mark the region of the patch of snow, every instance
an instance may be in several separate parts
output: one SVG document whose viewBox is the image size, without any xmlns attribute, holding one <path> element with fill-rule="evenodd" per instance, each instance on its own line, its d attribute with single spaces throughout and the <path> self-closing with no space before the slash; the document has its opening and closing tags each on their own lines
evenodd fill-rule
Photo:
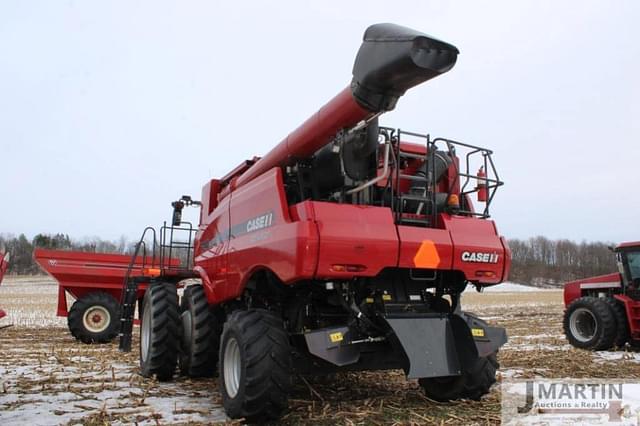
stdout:
<svg viewBox="0 0 640 426">
<path fill-rule="evenodd" d="M 502 348 L 517 351 L 538 351 L 542 350 L 553 351 L 564 351 L 572 349 L 572 346 L 569 344 L 560 345 L 548 344 L 520 344 L 508 342 Z"/>
<path fill-rule="evenodd" d="M 598 351 L 593 353 L 594 362 L 621 361 L 640 362 L 640 353 L 636 352 L 616 351 Z"/>
<path fill-rule="evenodd" d="M 502 378 L 515 378 L 520 377 L 524 375 L 524 369 L 514 368 L 513 369 L 509 369 L 499 370 L 499 373 Z"/>
<path fill-rule="evenodd" d="M 562 338 L 565 336 L 561 334 L 550 334 L 544 333 L 546 334 L 537 334 L 529 335 L 517 336 L 512 336 L 517 338 L 523 340 L 546 339 L 551 339 Z"/>
<path fill-rule="evenodd" d="M 530 286 L 509 282 L 505 282 L 500 284 L 484 288 L 483 292 L 491 293 L 500 292 L 537 292 L 554 291 L 558 291 L 558 289 L 552 289 Z M 475 287 L 470 286 L 464 291 L 475 291 Z"/>
</svg>

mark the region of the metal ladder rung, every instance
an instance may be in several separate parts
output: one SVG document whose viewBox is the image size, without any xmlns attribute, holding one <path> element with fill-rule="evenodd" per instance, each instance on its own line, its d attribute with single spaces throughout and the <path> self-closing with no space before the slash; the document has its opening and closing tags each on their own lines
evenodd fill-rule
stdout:
<svg viewBox="0 0 640 426">
<path fill-rule="evenodd" d="M 400 151 L 399 154 L 400 157 L 410 158 L 417 159 L 424 159 L 426 158 L 426 154 L 417 154 Z"/>
<path fill-rule="evenodd" d="M 402 200 L 421 201 L 429 204 L 433 204 L 433 200 L 424 196 L 420 195 L 414 195 L 404 194 L 399 197 Z"/>
<path fill-rule="evenodd" d="M 427 182 L 427 178 L 425 177 L 401 174 L 399 175 L 400 179 L 404 179 L 409 180 L 421 182 Z"/>
</svg>

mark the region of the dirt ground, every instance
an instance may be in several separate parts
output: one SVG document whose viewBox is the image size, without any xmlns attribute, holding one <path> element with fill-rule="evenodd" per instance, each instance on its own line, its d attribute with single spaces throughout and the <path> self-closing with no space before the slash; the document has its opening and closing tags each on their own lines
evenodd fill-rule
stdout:
<svg viewBox="0 0 640 426">
<path fill-rule="evenodd" d="M 0 286 L 0 305 L 10 316 L 0 321 L 0 326 L 13 323 L 12 327 L 0 330 L 0 424 L 208 424 L 227 421 L 222 409 L 215 379 L 195 380 L 176 377 L 173 383 L 160 383 L 138 376 L 138 351 L 127 354 L 118 352 L 116 343 L 108 345 L 86 345 L 74 340 L 67 332 L 65 318 L 55 318 L 56 284 L 44 278 L 10 278 Z M 298 378 L 290 402 L 291 409 L 281 424 L 498 424 L 500 420 L 499 385 L 480 402 L 471 401 L 437 404 L 424 397 L 415 381 L 407 381 L 400 371 L 342 374 L 330 378 L 309 380 Z M 476 313 L 493 323 L 506 327 L 510 341 L 499 353 L 500 369 L 499 378 L 561 377 L 640 378 L 640 353 L 622 351 L 593 353 L 574 349 L 565 342 L 561 328 L 562 302 L 559 290 L 509 293 L 464 293 L 463 304 L 465 309 Z"/>
</svg>

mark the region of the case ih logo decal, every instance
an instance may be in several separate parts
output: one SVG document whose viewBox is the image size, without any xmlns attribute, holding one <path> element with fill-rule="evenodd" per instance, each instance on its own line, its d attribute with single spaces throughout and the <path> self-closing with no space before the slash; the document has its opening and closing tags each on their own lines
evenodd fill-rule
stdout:
<svg viewBox="0 0 640 426">
<path fill-rule="evenodd" d="M 213 239 L 207 240 L 202 240 L 201 245 L 202 249 L 207 250 L 212 248 L 225 241 L 229 241 L 229 238 L 234 238 L 270 227 L 273 225 L 274 214 L 272 210 L 268 212 L 243 222 L 233 225 L 231 229 L 219 232 Z"/>
<path fill-rule="evenodd" d="M 461 258 L 463 262 L 482 263 L 498 263 L 499 255 L 495 253 L 471 252 L 466 251 L 462 253 Z"/>
<path fill-rule="evenodd" d="M 246 225 L 246 232 L 250 232 L 259 230 L 271 226 L 273 219 L 273 214 L 274 213 L 270 212 L 263 215 L 257 217 L 248 221 Z"/>
</svg>

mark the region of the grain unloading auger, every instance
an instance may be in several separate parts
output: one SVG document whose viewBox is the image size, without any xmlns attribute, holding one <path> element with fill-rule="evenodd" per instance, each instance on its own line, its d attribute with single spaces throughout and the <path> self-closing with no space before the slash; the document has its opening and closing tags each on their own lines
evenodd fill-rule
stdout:
<svg viewBox="0 0 640 426">
<path fill-rule="evenodd" d="M 511 252 L 489 217 L 489 206 L 500 184 L 490 150 L 465 143 L 379 126 L 379 115 L 394 108 L 399 98 L 408 90 L 453 68 L 459 51 L 451 45 L 405 27 L 381 23 L 368 28 L 354 64 L 352 83 L 262 158 L 245 161 L 222 178 L 209 181 L 203 188 L 201 204 L 186 197 L 174 203 L 174 220 L 169 232 L 185 227 L 190 237 L 189 225 L 181 221 L 182 208 L 192 203 L 200 206 L 200 221 L 191 251 L 191 239 L 178 245 L 190 254 L 177 268 L 163 261 L 163 253 L 175 249 L 173 237 L 155 245 L 153 267 L 126 272 L 120 350 L 129 351 L 134 308 L 141 284 L 148 286 L 142 302 L 140 357 L 142 375 L 170 381 L 178 364 L 183 375 L 210 376 L 217 372 L 224 406 L 229 417 L 259 421 L 280 416 L 286 410 L 292 375 L 356 370 L 403 369 L 409 378 L 417 378 L 430 399 L 481 398 L 495 381 L 497 349 L 507 341 L 504 329 L 494 327 L 461 309 L 460 294 L 470 284 L 478 288 L 502 282 L 508 275 Z M 176 289 L 187 278 L 200 278 L 201 284 L 188 285 L 180 299 Z M 471 198 L 474 194 L 485 206 L 476 212 Z M 135 253 L 147 248 L 144 236 Z"/>
</svg>

